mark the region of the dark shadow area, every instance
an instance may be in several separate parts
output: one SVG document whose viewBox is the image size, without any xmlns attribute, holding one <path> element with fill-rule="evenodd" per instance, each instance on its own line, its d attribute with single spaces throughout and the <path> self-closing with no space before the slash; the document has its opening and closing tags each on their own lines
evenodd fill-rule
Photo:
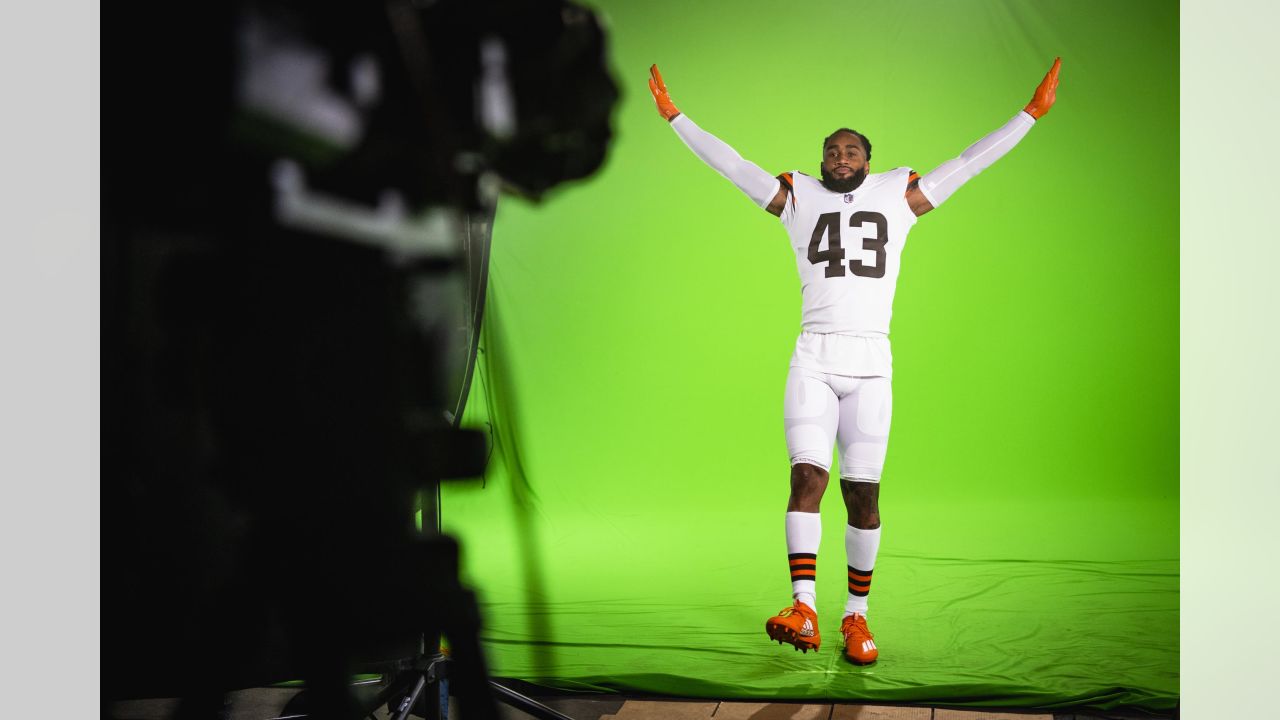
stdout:
<svg viewBox="0 0 1280 720">
<path fill-rule="evenodd" d="M 116 78 L 126 78 L 116 106 L 127 114 L 124 133 L 108 142 L 103 239 L 104 433 L 102 497 L 103 716 L 127 699 L 176 698 L 172 718 L 224 718 L 230 691 L 294 680 L 305 682 L 309 717 L 361 718 L 373 704 L 430 717 L 430 702 L 401 702 L 446 678 L 466 717 L 496 718 L 495 698 L 478 640 L 481 622 L 473 595 L 458 580 L 457 543 L 436 531 L 434 498 L 442 481 L 479 476 L 487 453 L 483 434 L 457 429 L 475 351 L 489 240 L 499 187 L 537 200 L 559 184 L 589 176 L 604 161 L 617 89 L 604 66 L 604 32 L 593 13 L 569 2 L 300 3 L 285 0 L 192 6 L 147 2 L 129 5 Z M 386 683 L 373 701 L 352 689 L 353 675 L 379 673 Z M 428 499 L 420 530 L 415 512 Z"/>
</svg>

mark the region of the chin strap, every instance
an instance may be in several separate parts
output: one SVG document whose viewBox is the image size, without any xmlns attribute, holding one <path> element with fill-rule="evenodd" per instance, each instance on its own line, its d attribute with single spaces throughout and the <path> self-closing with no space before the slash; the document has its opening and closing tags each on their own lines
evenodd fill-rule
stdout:
<svg viewBox="0 0 1280 720">
<path fill-rule="evenodd" d="M 1025 110 L 1020 112 L 1005 125 L 966 148 L 959 157 L 946 162 L 921 178 L 919 186 L 923 194 L 936 209 L 963 184 L 980 173 L 1013 148 L 1027 133 L 1036 121 Z"/>
</svg>

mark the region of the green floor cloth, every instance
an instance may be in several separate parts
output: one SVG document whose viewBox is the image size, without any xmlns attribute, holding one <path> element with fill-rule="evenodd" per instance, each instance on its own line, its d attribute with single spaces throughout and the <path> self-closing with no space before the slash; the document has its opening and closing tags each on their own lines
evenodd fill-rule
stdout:
<svg viewBox="0 0 1280 720">
<path fill-rule="evenodd" d="M 766 700 L 837 700 L 1047 708 L 1086 705 L 1103 709 L 1142 708 L 1155 711 L 1172 709 L 1176 690 L 1177 583 L 1176 562 L 1091 563 L 942 560 L 885 556 L 877 572 L 872 628 L 882 654 L 877 664 L 860 668 L 843 661 L 838 630 L 840 601 L 826 602 L 819 619 L 824 641 L 820 652 L 804 654 L 770 642 L 763 632 L 763 619 L 779 601 L 778 592 L 745 592 L 737 587 L 751 583 L 737 570 L 698 574 L 698 585 L 725 588 L 723 593 L 692 592 L 676 605 L 669 594 L 605 597 L 550 603 L 488 602 L 483 609 L 490 626 L 484 635 L 497 674 L 565 689 L 635 691 L 694 697 Z M 632 582 L 667 587 L 695 581 L 664 573 Z M 542 644 L 531 631 L 539 616 L 555 639 Z M 770 586 L 763 569 L 758 585 Z M 550 661 L 551 675 L 539 665 Z"/>
</svg>

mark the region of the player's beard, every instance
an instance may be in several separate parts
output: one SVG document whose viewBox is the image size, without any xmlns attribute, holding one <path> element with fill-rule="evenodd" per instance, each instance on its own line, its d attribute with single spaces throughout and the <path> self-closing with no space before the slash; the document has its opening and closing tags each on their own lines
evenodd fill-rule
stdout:
<svg viewBox="0 0 1280 720">
<path fill-rule="evenodd" d="M 821 184 L 827 189 L 832 192 L 841 193 L 847 193 L 852 191 L 858 187 L 864 180 L 867 174 L 867 168 L 863 167 L 855 171 L 850 178 L 843 180 L 836 179 L 834 175 L 828 172 L 825 165 L 820 166 L 821 178 Z"/>
</svg>

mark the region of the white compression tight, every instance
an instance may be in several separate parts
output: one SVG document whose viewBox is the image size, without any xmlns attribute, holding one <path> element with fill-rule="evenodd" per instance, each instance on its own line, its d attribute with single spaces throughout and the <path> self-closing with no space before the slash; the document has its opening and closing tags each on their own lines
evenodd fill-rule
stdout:
<svg viewBox="0 0 1280 720">
<path fill-rule="evenodd" d="M 828 471 L 831 462 L 833 445 L 838 439 L 840 454 L 840 478 L 873 482 L 880 481 L 885 458 L 892 411 L 891 379 L 886 377 L 855 377 L 830 374 L 792 366 L 787 376 L 784 416 L 787 444 L 792 466 L 802 461 Z"/>
</svg>

